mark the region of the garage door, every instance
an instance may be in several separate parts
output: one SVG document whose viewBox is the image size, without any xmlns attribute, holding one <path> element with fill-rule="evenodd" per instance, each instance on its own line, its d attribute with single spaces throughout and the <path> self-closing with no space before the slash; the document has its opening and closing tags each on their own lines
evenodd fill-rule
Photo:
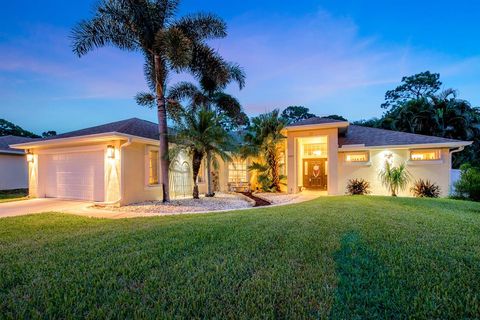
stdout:
<svg viewBox="0 0 480 320">
<path fill-rule="evenodd" d="M 46 179 L 45 184 L 46 197 L 50 197 L 70 199 L 76 199 L 96 201 L 104 201 L 104 160 L 103 151 L 96 151 L 94 152 L 82 152 L 45 155 L 44 161 L 46 172 Z"/>
</svg>

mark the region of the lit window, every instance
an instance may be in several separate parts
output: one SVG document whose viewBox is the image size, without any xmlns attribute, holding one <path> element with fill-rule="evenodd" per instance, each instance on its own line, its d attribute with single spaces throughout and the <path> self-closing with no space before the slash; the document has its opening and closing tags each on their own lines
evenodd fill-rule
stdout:
<svg viewBox="0 0 480 320">
<path fill-rule="evenodd" d="M 159 158 L 158 160 L 159 152 L 156 150 L 150 150 L 149 153 L 149 183 L 150 185 L 154 185 L 159 183 L 159 169 L 158 171 L 159 163 Z"/>
<path fill-rule="evenodd" d="M 247 179 L 247 165 L 246 160 L 238 159 L 234 159 L 234 161 L 233 162 L 229 162 L 228 167 L 228 182 L 231 183 L 235 183 L 248 182 Z"/>
<path fill-rule="evenodd" d="M 345 160 L 348 162 L 368 162 L 369 160 L 369 156 L 368 152 L 350 152 L 345 154 Z"/>
<path fill-rule="evenodd" d="M 304 157 L 327 157 L 327 147 L 326 143 L 313 143 L 309 144 L 304 144 L 304 148 L 303 153 Z"/>
<path fill-rule="evenodd" d="M 440 160 L 441 156 L 441 154 L 440 150 L 436 149 L 434 150 L 412 150 L 410 153 L 410 159 L 413 161 Z"/>
</svg>

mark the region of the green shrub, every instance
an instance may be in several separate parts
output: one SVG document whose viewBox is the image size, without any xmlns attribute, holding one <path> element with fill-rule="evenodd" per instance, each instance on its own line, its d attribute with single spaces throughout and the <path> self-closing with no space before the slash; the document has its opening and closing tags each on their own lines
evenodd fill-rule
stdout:
<svg viewBox="0 0 480 320">
<path fill-rule="evenodd" d="M 429 180 L 424 180 L 420 179 L 416 181 L 411 189 L 411 191 L 415 197 L 423 197 L 434 198 L 438 198 L 440 194 L 440 187 L 435 183 L 430 182 Z"/>
<path fill-rule="evenodd" d="M 370 193 L 370 189 L 369 191 L 370 186 L 369 182 L 363 179 L 350 179 L 348 182 L 347 186 L 346 190 L 347 189 L 346 193 L 350 195 L 365 195 Z"/>
<path fill-rule="evenodd" d="M 460 167 L 461 171 L 461 175 L 459 180 L 454 184 L 455 190 L 454 197 L 476 201 L 480 201 L 480 168 L 474 167 L 469 164 L 465 164 Z"/>
</svg>

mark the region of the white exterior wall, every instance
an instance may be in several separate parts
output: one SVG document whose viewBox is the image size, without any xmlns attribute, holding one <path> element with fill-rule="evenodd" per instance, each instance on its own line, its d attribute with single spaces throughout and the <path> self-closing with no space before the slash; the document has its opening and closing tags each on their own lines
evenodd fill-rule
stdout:
<svg viewBox="0 0 480 320">
<path fill-rule="evenodd" d="M 345 162 L 345 152 L 339 152 L 339 164 L 338 168 L 339 184 L 339 193 L 345 193 L 347 184 L 349 179 L 364 179 L 370 183 L 370 190 L 372 195 L 390 195 L 386 188 L 382 185 L 378 176 L 380 171 L 384 167 L 386 153 L 392 153 L 393 157 L 393 165 L 396 166 L 407 161 L 407 169 L 411 176 L 411 180 L 408 186 L 405 190 L 399 192 L 399 196 L 412 196 L 410 189 L 414 182 L 419 179 L 428 180 L 437 184 L 441 187 L 441 196 L 448 196 L 450 184 L 450 169 L 451 167 L 449 149 L 442 149 L 441 156 L 442 159 L 437 161 L 417 161 L 415 162 L 409 161 L 410 149 L 387 149 L 375 149 L 369 150 L 370 154 L 370 161 L 368 165 L 361 163 Z"/>
<path fill-rule="evenodd" d="M 28 188 L 28 168 L 26 159 L 25 155 L 0 154 L 0 190 L 24 189 Z"/>
</svg>

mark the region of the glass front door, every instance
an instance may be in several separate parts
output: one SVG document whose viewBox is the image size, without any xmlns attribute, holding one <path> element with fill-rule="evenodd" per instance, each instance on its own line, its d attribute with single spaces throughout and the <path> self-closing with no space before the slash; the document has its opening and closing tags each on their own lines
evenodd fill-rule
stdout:
<svg viewBox="0 0 480 320">
<path fill-rule="evenodd" d="M 315 159 L 303 159 L 303 186 L 308 189 L 327 190 L 327 183 L 326 162 L 326 158 L 319 158 Z"/>
</svg>

